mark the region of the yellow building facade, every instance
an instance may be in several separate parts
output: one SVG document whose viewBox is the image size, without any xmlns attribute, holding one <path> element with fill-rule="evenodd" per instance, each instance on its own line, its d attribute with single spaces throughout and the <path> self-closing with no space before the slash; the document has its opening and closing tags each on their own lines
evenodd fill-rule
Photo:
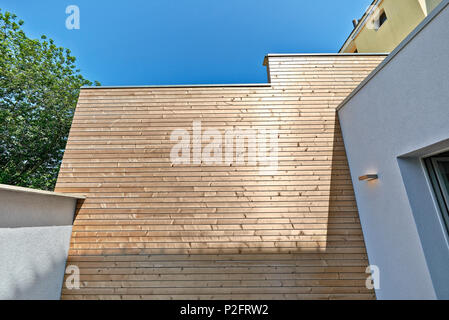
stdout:
<svg viewBox="0 0 449 320">
<path fill-rule="evenodd" d="M 375 0 L 369 7 L 361 19 L 354 22 L 355 26 L 354 29 L 340 50 L 340 53 L 367 53 L 390 52 L 416 27 L 431 11 L 437 7 L 441 0 Z"/>
</svg>

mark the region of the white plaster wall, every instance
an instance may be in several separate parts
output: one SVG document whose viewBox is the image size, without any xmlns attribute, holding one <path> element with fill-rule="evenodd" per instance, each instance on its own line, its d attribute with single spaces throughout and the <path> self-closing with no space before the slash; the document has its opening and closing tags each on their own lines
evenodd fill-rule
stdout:
<svg viewBox="0 0 449 320">
<path fill-rule="evenodd" d="M 60 299 L 61 290 L 70 241 L 73 219 L 77 200 L 73 198 L 24 192 L 10 191 L 0 187 L 0 299 Z"/>
<path fill-rule="evenodd" d="M 0 190 L 0 227 L 27 227 L 57 225 L 71 225 L 73 220 L 74 200 L 66 197 L 53 196 L 49 196 L 31 193 Z"/>
<path fill-rule="evenodd" d="M 27 299 L 36 299 L 55 300 L 60 298 L 61 286 L 63 280 L 72 227 L 68 226 L 44 227 L 12 228 L 0 228 L 0 299 L 18 299 L 22 300 Z"/>
<path fill-rule="evenodd" d="M 426 26 L 358 92 L 340 109 L 339 116 L 341 125 L 370 263 L 380 267 L 381 287 L 376 293 L 379 299 L 422 299 L 449 298 L 449 251 L 446 231 L 441 223 L 441 217 L 433 200 L 431 190 L 419 157 L 426 155 L 422 149 L 449 140 L 449 9 L 445 0 L 441 12 Z M 358 182 L 358 177 L 370 173 L 379 173 L 379 180 L 371 182 Z"/>
</svg>

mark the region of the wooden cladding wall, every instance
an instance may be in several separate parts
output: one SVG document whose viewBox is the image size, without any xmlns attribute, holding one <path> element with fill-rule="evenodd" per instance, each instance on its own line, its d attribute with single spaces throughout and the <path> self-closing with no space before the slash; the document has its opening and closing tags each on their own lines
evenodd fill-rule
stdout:
<svg viewBox="0 0 449 320">
<path fill-rule="evenodd" d="M 286 56 L 268 58 L 272 87 L 197 87 L 82 89 L 55 191 L 85 194 L 88 199 L 79 204 L 74 224 L 68 263 L 80 267 L 81 287 L 78 291 L 63 288 L 62 299 L 373 299 L 374 292 L 365 288 L 367 257 L 343 143 L 334 108 L 384 59 L 378 56 Z M 261 175 L 257 166 L 239 165 L 173 165 L 170 160 L 171 132 L 179 127 L 191 132 L 193 120 L 201 120 L 203 129 L 216 128 L 222 132 L 229 128 L 277 129 L 279 133 L 278 172 Z"/>
</svg>

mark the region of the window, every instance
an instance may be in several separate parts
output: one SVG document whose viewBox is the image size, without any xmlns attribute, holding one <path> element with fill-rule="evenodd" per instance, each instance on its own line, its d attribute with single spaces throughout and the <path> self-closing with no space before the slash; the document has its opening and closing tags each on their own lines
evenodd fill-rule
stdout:
<svg viewBox="0 0 449 320">
<path fill-rule="evenodd" d="M 379 15 L 377 19 L 374 22 L 375 29 L 378 30 L 387 20 L 387 16 L 385 12 L 385 10 L 382 10 Z"/>
<path fill-rule="evenodd" d="M 385 11 L 383 11 L 380 16 L 379 19 L 379 28 L 387 21 L 387 17 Z"/>
<path fill-rule="evenodd" d="M 425 159 L 425 163 L 430 177 L 441 212 L 448 231 L 449 229 L 449 153 L 445 153 L 440 155 Z"/>
</svg>

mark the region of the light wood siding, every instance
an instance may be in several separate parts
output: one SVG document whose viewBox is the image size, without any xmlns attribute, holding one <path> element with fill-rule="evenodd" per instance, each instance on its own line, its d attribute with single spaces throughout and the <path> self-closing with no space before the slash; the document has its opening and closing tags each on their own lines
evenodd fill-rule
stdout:
<svg viewBox="0 0 449 320">
<path fill-rule="evenodd" d="M 268 58 L 272 87 L 218 87 L 82 89 L 55 191 L 84 194 L 88 198 L 79 205 L 73 229 L 68 265 L 77 265 L 81 272 L 81 290 L 63 289 L 62 299 L 375 299 L 374 292 L 365 288 L 367 257 L 343 143 L 336 115 L 335 108 L 383 58 L 378 56 L 286 56 Z M 170 135 L 173 129 L 182 128 L 191 131 L 193 120 L 202 120 L 202 128 L 216 128 L 223 132 L 228 128 L 279 129 L 279 166 L 277 174 L 260 175 L 257 166 L 238 166 L 172 165 L 169 158 L 171 146 Z"/>
</svg>

